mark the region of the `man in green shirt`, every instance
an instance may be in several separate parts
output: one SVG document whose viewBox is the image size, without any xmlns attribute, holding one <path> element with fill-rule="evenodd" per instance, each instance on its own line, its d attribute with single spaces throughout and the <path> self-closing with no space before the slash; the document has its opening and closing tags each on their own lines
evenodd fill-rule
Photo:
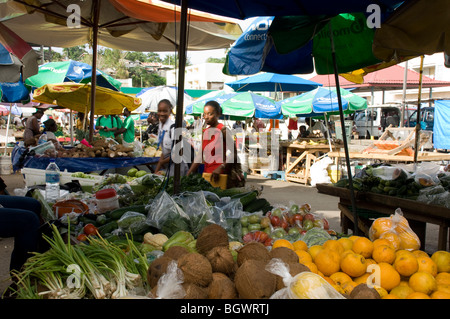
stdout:
<svg viewBox="0 0 450 319">
<path fill-rule="evenodd" d="M 114 138 L 114 132 L 118 130 L 122 125 L 122 123 L 120 119 L 116 116 L 110 115 L 102 115 L 97 119 L 96 124 L 96 129 L 100 135 L 101 136 L 107 138 Z"/>
<path fill-rule="evenodd" d="M 131 112 L 126 108 L 124 108 L 123 115 L 125 116 L 125 120 L 124 120 L 122 125 L 117 131 L 115 134 L 116 136 L 120 134 L 123 134 L 123 140 L 127 143 L 133 143 L 135 139 L 135 134 L 134 121 L 132 117 L 131 116 Z"/>
</svg>

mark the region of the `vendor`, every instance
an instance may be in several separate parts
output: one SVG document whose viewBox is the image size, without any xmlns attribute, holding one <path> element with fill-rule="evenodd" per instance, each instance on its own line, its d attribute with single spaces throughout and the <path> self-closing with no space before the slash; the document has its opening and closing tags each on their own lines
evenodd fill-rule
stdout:
<svg viewBox="0 0 450 319">
<path fill-rule="evenodd" d="M 117 129 L 114 133 L 115 137 L 116 137 L 121 134 L 123 135 L 123 141 L 127 143 L 133 143 L 135 139 L 135 132 L 134 121 L 132 117 L 131 116 L 131 112 L 125 107 L 123 111 L 123 115 L 125 116 L 125 119 L 121 127 Z"/>
<path fill-rule="evenodd" d="M 299 129 L 299 133 L 297 138 L 299 139 L 302 138 L 307 138 L 309 136 L 309 132 L 306 127 L 305 125 L 300 125 Z"/>
<path fill-rule="evenodd" d="M 81 130 L 85 130 L 85 127 L 89 127 L 89 120 L 90 119 L 86 118 L 86 124 L 84 127 L 85 113 L 81 112 L 78 112 L 77 114 L 76 125 L 76 129 Z"/>
<path fill-rule="evenodd" d="M 321 120 L 317 120 L 311 119 L 311 123 L 310 127 L 311 127 L 310 131 L 317 136 L 317 135 L 321 136 L 320 135 L 326 138 L 327 138 L 328 134 L 328 131 L 326 127 Z"/>
<path fill-rule="evenodd" d="M 46 141 L 52 141 L 56 149 L 61 149 L 62 147 L 58 140 L 57 139 L 55 134 L 54 133 L 58 130 L 58 126 L 55 120 L 51 119 L 47 119 L 43 124 L 44 124 L 44 129 L 42 134 L 41 137 L 46 136 Z"/>
<path fill-rule="evenodd" d="M 122 122 L 119 117 L 118 117 L 114 115 L 102 115 L 97 119 L 96 124 L 96 130 L 99 134 L 101 136 L 105 138 L 114 138 L 114 132 L 118 129 L 122 127 Z"/>
<path fill-rule="evenodd" d="M 150 135 L 157 135 L 158 133 L 159 122 L 158 118 L 157 113 L 153 112 L 150 112 L 147 118 L 147 121 L 148 125 L 147 129 L 143 134 L 143 141 L 148 140 Z"/>
<path fill-rule="evenodd" d="M 227 188 L 238 187 L 243 187 L 246 183 L 242 172 L 241 165 L 237 160 L 237 155 L 236 146 L 230 133 L 222 123 L 219 123 L 219 118 L 222 114 L 222 110 L 219 104 L 215 101 L 210 101 L 205 104 L 203 116 L 207 127 L 203 130 L 202 141 L 202 152 L 198 153 L 188 172 L 188 175 L 196 172 L 202 162 L 204 165 L 204 172 L 212 174 L 211 179 L 216 182 L 220 179 L 220 174 L 227 174 Z M 227 144 L 227 140 L 232 142 Z M 231 147 L 235 148 L 233 150 L 229 149 Z"/>
<path fill-rule="evenodd" d="M 175 136 L 175 125 L 174 121 L 170 117 L 173 113 L 173 106 L 169 100 L 163 98 L 158 104 L 158 112 L 157 114 L 159 119 L 158 134 L 158 148 L 161 148 L 162 154 L 156 166 L 155 171 L 156 174 L 160 174 L 162 169 L 169 169 L 168 176 L 173 176 L 174 170 L 174 164 L 171 160 L 171 153 L 173 148 Z M 188 164 L 181 160 L 180 167 L 180 175 L 185 176 L 188 169 Z"/>
<path fill-rule="evenodd" d="M 34 139 L 40 135 L 41 134 L 40 129 L 40 125 L 39 120 L 43 117 L 44 113 L 45 112 L 41 109 L 37 109 L 32 115 L 32 116 L 27 119 L 25 126 L 24 137 L 24 141 Z"/>
</svg>

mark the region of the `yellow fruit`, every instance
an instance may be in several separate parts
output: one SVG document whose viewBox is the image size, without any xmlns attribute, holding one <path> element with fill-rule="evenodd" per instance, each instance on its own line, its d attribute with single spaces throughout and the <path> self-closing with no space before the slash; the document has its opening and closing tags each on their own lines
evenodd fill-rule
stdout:
<svg viewBox="0 0 450 319">
<path fill-rule="evenodd" d="M 445 292 L 447 293 L 450 293 L 450 285 L 444 284 L 437 284 L 437 289 L 435 290 Z"/>
<path fill-rule="evenodd" d="M 317 255 L 314 261 L 319 271 L 321 271 L 325 276 L 329 276 L 334 273 L 339 271 L 340 269 L 340 254 L 337 252 L 333 250 L 329 249 L 322 249 Z"/>
<path fill-rule="evenodd" d="M 430 296 L 427 295 L 421 292 L 413 292 L 407 296 L 406 299 L 431 299 Z"/>
<path fill-rule="evenodd" d="M 407 280 L 401 280 L 399 284 L 399 286 L 404 286 L 409 287 L 409 284 Z"/>
<path fill-rule="evenodd" d="M 306 251 L 308 250 L 308 246 L 307 245 L 304 241 L 300 240 L 297 241 L 292 244 L 295 251 L 296 250 L 302 250 Z"/>
<path fill-rule="evenodd" d="M 429 295 L 436 290 L 437 287 L 435 279 L 430 273 L 426 272 L 415 272 L 409 279 L 409 285 L 414 291 L 423 293 Z"/>
<path fill-rule="evenodd" d="M 313 260 L 314 261 L 317 254 L 323 249 L 322 245 L 314 245 L 310 247 L 309 247 L 308 251 L 311 256 Z"/>
<path fill-rule="evenodd" d="M 348 253 L 340 262 L 340 267 L 342 271 L 352 277 L 357 277 L 361 276 L 365 273 L 366 273 L 367 266 L 365 258 L 362 255 L 354 253 Z"/>
<path fill-rule="evenodd" d="M 375 285 L 372 287 L 377 291 L 381 298 L 382 298 L 388 295 L 388 292 L 383 288 L 379 286 Z"/>
<path fill-rule="evenodd" d="M 343 283 L 341 286 L 344 291 L 345 294 L 350 295 L 352 291 L 357 285 L 354 281 L 350 281 Z"/>
<path fill-rule="evenodd" d="M 355 253 L 362 255 L 365 258 L 370 258 L 372 254 L 373 248 L 373 244 L 368 238 L 364 237 L 360 237 L 354 241 L 352 249 Z"/>
<path fill-rule="evenodd" d="M 312 262 L 312 258 L 310 254 L 306 251 L 302 250 L 295 250 L 295 253 L 298 255 L 299 259 L 299 263 L 304 264 L 306 262 Z"/>
<path fill-rule="evenodd" d="M 431 257 L 432 259 L 436 264 L 438 269 L 438 273 L 445 272 L 450 272 L 450 252 L 444 251 L 437 251 L 433 253 Z"/>
<path fill-rule="evenodd" d="M 370 230 L 371 238 L 375 240 L 376 239 L 380 238 L 381 235 L 391 229 L 393 225 L 391 218 L 387 217 L 380 217 L 382 218 L 377 218 L 372 224 Z"/>
<path fill-rule="evenodd" d="M 400 275 L 407 277 L 417 272 L 419 266 L 416 257 L 410 252 L 406 252 L 408 253 L 403 253 L 397 256 L 395 260 L 393 265 L 394 267 Z"/>
<path fill-rule="evenodd" d="M 400 249 L 416 250 L 420 248 L 420 240 L 416 234 L 414 232 L 410 231 L 404 231 L 402 232 L 398 232 L 398 235 L 400 239 Z"/>
<path fill-rule="evenodd" d="M 435 277 L 438 273 L 437 270 L 437 266 L 436 264 L 430 257 L 426 256 L 418 256 L 420 257 L 416 257 L 416 259 L 418 263 L 418 271 L 427 272 L 428 272 Z"/>
<path fill-rule="evenodd" d="M 400 281 L 400 275 L 395 269 L 392 265 L 383 262 L 378 264 L 380 273 L 380 286 L 388 291 L 392 290 L 394 288 L 399 285 Z"/>
<path fill-rule="evenodd" d="M 324 245 L 322 245 L 324 249 L 330 249 L 335 251 L 338 252 L 339 255 L 343 253 L 345 249 L 344 248 L 341 243 L 336 240 L 327 240 L 327 241 L 322 244 Z"/>
<path fill-rule="evenodd" d="M 366 260 L 367 266 L 368 266 L 372 264 L 377 264 L 377 263 L 374 259 L 370 258 L 366 258 Z"/>
<path fill-rule="evenodd" d="M 351 241 L 352 239 L 352 243 L 353 242 L 357 239 L 361 237 L 362 236 L 351 235 L 353 236 L 348 237 Z"/>
<path fill-rule="evenodd" d="M 413 250 L 412 253 L 417 257 L 415 258 L 423 256 L 424 257 L 430 257 L 425 251 L 419 250 Z"/>
<path fill-rule="evenodd" d="M 315 264 L 312 262 L 306 262 L 302 264 L 306 266 L 310 269 L 310 271 L 317 274 L 318 273 L 318 269 L 316 265 L 317 264 Z"/>
<path fill-rule="evenodd" d="M 446 285 L 450 285 L 450 273 L 444 272 L 440 272 L 442 273 L 438 273 L 435 278 L 437 285 L 442 285 L 440 284 Z"/>
<path fill-rule="evenodd" d="M 344 248 L 344 252 L 346 250 L 351 250 L 353 245 L 353 241 L 351 239 L 344 237 L 341 238 L 337 240 Z"/>
<path fill-rule="evenodd" d="M 430 295 L 431 299 L 450 299 L 450 293 L 443 292 L 438 290 L 434 292 Z"/>
<path fill-rule="evenodd" d="M 393 248 L 394 248 L 389 240 L 385 238 L 379 238 L 373 241 L 374 249 L 379 246 L 381 245 L 385 245 L 390 246 Z"/>
<path fill-rule="evenodd" d="M 368 273 L 366 273 L 361 276 L 355 278 L 352 280 L 358 284 L 362 284 L 360 283 L 367 284 L 367 278 L 371 275 Z"/>
<path fill-rule="evenodd" d="M 340 272 L 336 272 L 329 276 L 330 280 L 331 278 L 335 284 L 340 285 L 341 285 L 346 282 L 351 281 L 352 281 L 352 278 L 348 275 L 346 273 L 342 272 L 338 271 Z"/>
<path fill-rule="evenodd" d="M 384 233 L 379 237 L 382 238 L 389 240 L 394 249 L 397 250 L 400 248 L 400 242 L 401 242 L 400 238 L 396 233 L 389 231 Z"/>
<path fill-rule="evenodd" d="M 391 264 L 395 261 L 395 250 L 389 245 L 377 245 L 379 246 L 375 247 L 372 253 L 372 257 L 377 263 L 384 262 Z M 383 239 L 378 239 L 381 240 Z"/>
<path fill-rule="evenodd" d="M 285 239 L 278 239 L 273 243 L 272 248 L 273 249 L 280 247 L 286 247 L 292 250 L 294 250 L 294 248 L 293 244 L 289 241 Z"/>
<path fill-rule="evenodd" d="M 398 296 L 401 299 L 406 299 L 407 296 L 414 292 L 414 290 L 408 286 L 397 286 L 390 291 L 390 295 L 391 294 Z"/>
</svg>

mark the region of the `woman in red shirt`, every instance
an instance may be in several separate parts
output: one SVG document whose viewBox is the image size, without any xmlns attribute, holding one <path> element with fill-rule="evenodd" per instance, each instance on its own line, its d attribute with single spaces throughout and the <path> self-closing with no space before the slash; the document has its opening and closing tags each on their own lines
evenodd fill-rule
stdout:
<svg viewBox="0 0 450 319">
<path fill-rule="evenodd" d="M 196 158 L 188 171 L 188 175 L 197 171 L 200 164 L 204 162 L 204 172 L 212 174 L 211 178 L 215 181 L 219 180 L 220 174 L 228 174 L 227 187 L 237 187 L 245 184 L 240 165 L 237 161 L 237 154 L 235 145 L 233 139 L 223 124 L 219 123 L 219 118 L 222 114 L 222 110 L 219 104 L 215 101 L 210 101 L 205 104 L 204 109 L 203 117 L 207 126 L 203 131 L 202 140 L 202 150 Z"/>
</svg>

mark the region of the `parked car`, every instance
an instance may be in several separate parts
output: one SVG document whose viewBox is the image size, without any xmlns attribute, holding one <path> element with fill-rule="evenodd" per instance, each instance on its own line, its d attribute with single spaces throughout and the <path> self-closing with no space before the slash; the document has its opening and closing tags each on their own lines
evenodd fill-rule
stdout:
<svg viewBox="0 0 450 319">
<path fill-rule="evenodd" d="M 422 124 L 422 128 L 420 129 L 424 130 L 433 131 L 434 123 L 434 107 L 421 107 L 421 111 L 420 120 Z M 404 124 L 406 125 L 404 126 L 411 127 L 415 127 L 417 122 L 417 110 L 415 110 L 409 117 L 409 122 Z"/>
</svg>

